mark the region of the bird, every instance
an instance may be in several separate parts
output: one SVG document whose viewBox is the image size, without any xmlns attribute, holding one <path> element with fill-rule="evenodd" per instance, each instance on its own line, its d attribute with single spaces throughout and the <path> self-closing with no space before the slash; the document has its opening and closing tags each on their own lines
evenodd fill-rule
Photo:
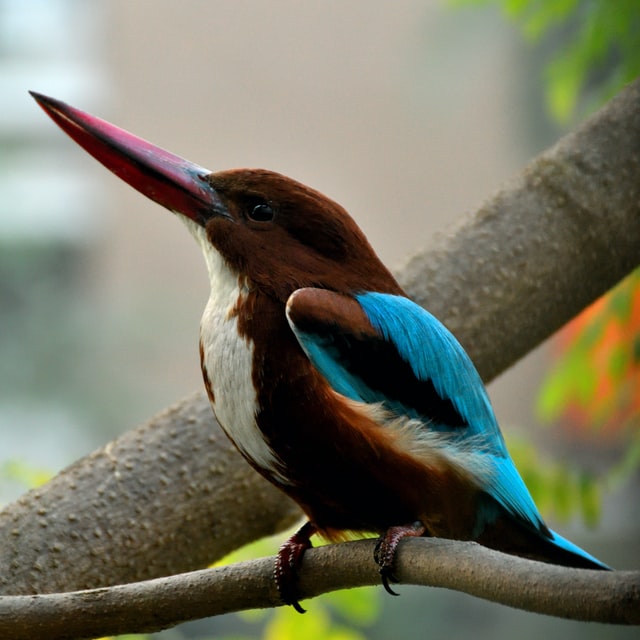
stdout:
<svg viewBox="0 0 640 640">
<path fill-rule="evenodd" d="M 298 503 L 308 520 L 279 548 L 273 574 L 283 603 L 303 612 L 298 595 L 298 574 L 313 534 L 334 542 L 359 534 L 379 535 L 374 556 L 385 589 L 396 596 L 394 566 L 398 542 L 413 535 L 476 541 L 490 548 L 530 559 L 576 568 L 608 570 L 608 566 L 548 527 L 510 457 L 484 384 L 468 354 L 444 324 L 408 297 L 347 211 L 325 195 L 280 173 L 263 169 L 236 169 L 212 172 L 59 100 L 31 91 L 33 97 L 58 126 L 91 155 L 134 188 L 180 217 L 203 251 L 211 287 L 200 325 L 199 352 L 204 383 L 215 417 L 249 465 Z"/>
</svg>

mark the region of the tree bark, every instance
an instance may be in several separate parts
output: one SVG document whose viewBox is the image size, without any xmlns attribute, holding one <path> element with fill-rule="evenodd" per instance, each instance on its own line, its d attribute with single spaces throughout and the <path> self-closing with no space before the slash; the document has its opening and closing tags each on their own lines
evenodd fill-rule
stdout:
<svg viewBox="0 0 640 640">
<path fill-rule="evenodd" d="M 0 512 L 0 594 L 31 594 L 77 590 L 130 582 L 202 568 L 243 545 L 292 525 L 300 516 L 299 509 L 278 490 L 251 469 L 234 448 L 214 418 L 206 395 L 199 393 L 188 398 L 65 469 L 43 487 L 29 492 Z"/>
<path fill-rule="evenodd" d="M 451 232 L 411 258 L 398 275 L 410 295 L 444 321 L 465 345 L 485 380 L 490 380 L 552 334 L 564 323 L 634 269 L 640 263 L 640 81 L 635 81 L 586 123 L 539 157 L 473 214 L 466 216 Z M 254 473 L 229 444 L 214 420 L 203 393 L 198 393 L 66 469 L 41 489 L 33 490 L 0 512 L 0 593 L 17 595 L 66 591 L 123 583 L 202 568 L 239 546 L 289 525 L 300 513 L 293 504 Z"/>
<path fill-rule="evenodd" d="M 38 596 L 5 596 L 0 599 L 0 636 L 18 640 L 67 640 L 125 633 L 146 633 L 160 630 L 186 621 L 242 610 L 280 606 L 273 579 L 273 557 L 258 560 L 105 589 Z M 584 621 L 632 625 L 640 623 L 640 572 L 610 572 L 570 569 L 526 560 L 492 551 L 475 543 L 423 538 L 403 541 L 399 548 L 396 572 L 402 583 L 453 589 L 520 609 Z M 374 540 L 364 540 L 313 549 L 307 552 L 300 584 L 301 597 L 309 598 L 334 590 L 379 584 L 380 578 L 376 566 L 372 561 Z"/>
</svg>

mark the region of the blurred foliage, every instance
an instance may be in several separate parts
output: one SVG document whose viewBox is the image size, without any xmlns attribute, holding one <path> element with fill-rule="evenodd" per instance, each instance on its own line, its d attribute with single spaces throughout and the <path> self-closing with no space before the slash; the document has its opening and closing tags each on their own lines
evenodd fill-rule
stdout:
<svg viewBox="0 0 640 640">
<path fill-rule="evenodd" d="M 558 338 L 557 346 L 563 357 L 551 371 L 542 388 L 538 405 L 540 415 L 547 421 L 555 420 L 564 415 L 570 418 L 570 422 L 579 432 L 588 429 L 599 430 L 612 439 L 638 427 L 640 418 L 640 308 L 640 269 L 637 269 L 610 292 L 596 301 L 563 329 Z"/>
<path fill-rule="evenodd" d="M 621 460 L 615 467 L 609 478 L 612 483 L 620 483 L 640 466 L 640 267 L 632 273 L 612 290 L 595 302 L 565 327 L 560 333 L 555 344 L 558 357 L 542 386 L 537 405 L 539 416 L 547 422 L 559 421 L 572 438 L 595 442 L 601 447 L 621 448 L 624 452 Z"/>
<path fill-rule="evenodd" d="M 26 489 L 34 488 L 42 485 L 48 481 L 53 475 L 50 471 L 30 465 L 26 462 L 15 460 L 8 460 L 0 463 L 0 482 L 10 481 L 20 483 Z"/>
<path fill-rule="evenodd" d="M 524 36 L 530 41 L 540 46 L 549 60 L 546 67 L 545 77 L 547 106 L 551 114 L 559 123 L 566 124 L 581 111 L 591 109 L 612 96 L 624 85 L 640 75 L 640 3 L 636 0 L 519 0 L 448 0 L 455 6 L 484 5 L 498 5 L 508 18 L 518 24 Z"/>
<path fill-rule="evenodd" d="M 593 476 L 576 467 L 571 467 L 564 461 L 552 461 L 543 456 L 535 445 L 528 441 L 511 437 L 508 442 L 509 451 L 537 506 L 546 519 L 552 517 L 558 521 L 567 522 L 578 512 L 586 524 L 593 527 L 600 521 L 602 485 Z"/>
<path fill-rule="evenodd" d="M 607 449 L 618 449 L 624 452 L 607 474 L 606 482 L 610 488 L 623 482 L 640 467 L 640 269 L 596 302 L 565 327 L 556 341 L 556 360 L 542 386 L 537 403 L 537 411 L 542 421 L 558 423 L 572 439 Z M 546 103 L 551 114 L 561 125 L 598 106 L 640 74 L 640 3 L 636 0 L 619 0 L 614 3 L 604 0 L 448 0 L 452 6 L 498 6 L 507 18 L 518 25 L 525 38 L 548 60 L 545 72 Z M 531 448 L 521 443 L 511 447 L 518 467 L 543 512 L 566 518 L 575 510 L 580 510 L 588 524 L 598 518 L 601 487 L 584 472 L 541 460 Z"/>
<path fill-rule="evenodd" d="M 5 500 L 4 494 L 11 494 L 15 493 L 12 489 L 17 488 L 19 493 L 43 485 L 54 475 L 49 471 L 29 464 L 19 460 L 10 459 L 5 461 L 0 460 L 0 496 Z"/>
</svg>

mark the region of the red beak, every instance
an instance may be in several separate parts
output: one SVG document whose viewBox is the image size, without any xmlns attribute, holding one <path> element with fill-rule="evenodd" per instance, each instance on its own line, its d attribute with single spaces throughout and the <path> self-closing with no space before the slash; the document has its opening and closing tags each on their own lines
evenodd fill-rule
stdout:
<svg viewBox="0 0 640 640">
<path fill-rule="evenodd" d="M 111 171 L 130 185 L 154 201 L 174 212 L 179 213 L 202 225 L 213 215 L 229 216 L 217 193 L 204 178 L 211 172 L 140 138 L 107 122 L 52 98 L 30 91 L 32 96 L 57 125 L 90 154 Z"/>
</svg>

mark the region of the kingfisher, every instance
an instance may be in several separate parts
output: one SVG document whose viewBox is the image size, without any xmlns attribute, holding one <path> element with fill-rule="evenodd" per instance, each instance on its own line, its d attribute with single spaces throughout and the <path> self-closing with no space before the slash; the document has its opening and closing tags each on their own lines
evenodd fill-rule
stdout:
<svg viewBox="0 0 640 640">
<path fill-rule="evenodd" d="M 397 545 L 406 536 L 430 536 L 474 541 L 500 551 L 545 562 L 587 569 L 610 568 L 547 526 L 509 455 L 483 382 L 467 353 L 449 330 L 429 312 L 409 299 L 346 210 L 319 192 L 279 173 L 261 169 L 239 169 L 211 172 L 107 122 L 53 98 L 32 92 L 33 97 L 56 124 L 98 161 L 137 190 L 179 216 L 202 249 L 210 277 L 210 296 L 201 319 L 199 351 L 204 382 L 215 416 L 231 441 L 253 468 L 298 503 L 308 520 L 278 551 L 274 573 L 282 602 L 304 612 L 298 601 L 297 574 L 314 533 L 332 542 L 357 534 L 378 534 L 375 556 L 383 585 L 391 594 Z"/>
</svg>

